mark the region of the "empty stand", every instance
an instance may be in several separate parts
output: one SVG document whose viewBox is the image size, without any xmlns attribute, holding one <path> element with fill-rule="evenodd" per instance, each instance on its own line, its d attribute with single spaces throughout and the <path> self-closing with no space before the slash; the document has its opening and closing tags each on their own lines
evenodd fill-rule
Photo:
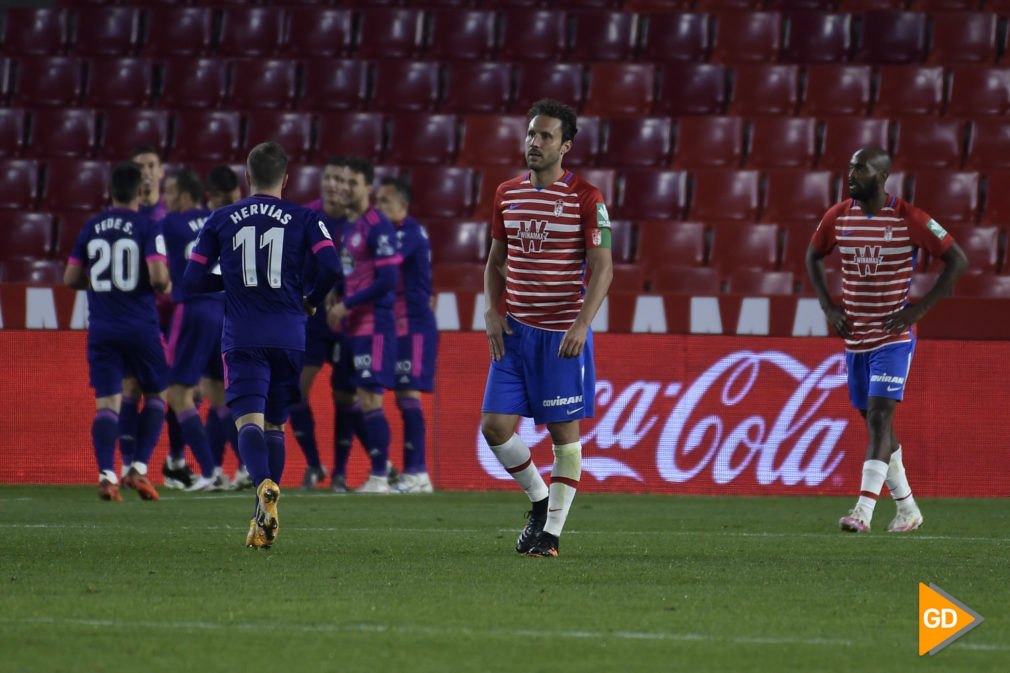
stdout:
<svg viewBox="0 0 1010 673">
<path fill-rule="evenodd" d="M 953 290 L 954 296 L 961 297 L 1002 298 L 1010 298 L 1010 276 L 991 274 L 964 274 L 958 281 Z"/>
<path fill-rule="evenodd" d="M 746 162 L 748 168 L 766 169 L 787 168 L 812 168 L 816 159 L 816 120 L 809 117 L 790 117 L 775 116 L 755 118 L 751 124 L 750 145 Z"/>
<path fill-rule="evenodd" d="M 475 61 L 460 61 L 449 63 L 446 68 L 445 91 L 440 111 L 452 113 L 503 113 L 509 110 L 511 102 L 511 84 L 512 76 L 511 67 L 504 63 Z"/>
<path fill-rule="evenodd" d="M 655 68 L 651 64 L 631 63 L 593 63 L 590 68 L 589 81 L 584 113 L 605 116 L 615 116 L 648 114 L 652 107 L 655 94 Z"/>
<path fill-rule="evenodd" d="M 913 170 L 938 168 L 959 169 L 962 163 L 965 132 L 965 124 L 964 120 L 942 119 L 930 117 L 913 117 L 894 122 L 897 130 L 894 151 L 894 168 Z"/>
<path fill-rule="evenodd" d="M 927 49 L 927 15 L 923 13 L 883 10 L 866 12 L 862 18 L 862 41 L 856 55 L 857 60 L 866 63 L 876 64 L 895 63 L 918 63 L 924 60 Z"/>
<path fill-rule="evenodd" d="M 57 285 L 62 284 L 64 268 L 64 262 L 55 260 L 36 259 L 29 257 L 5 257 L 0 263 L 0 281 L 16 283 L 51 284 Z"/>
<path fill-rule="evenodd" d="M 751 170 L 729 170 L 713 169 L 694 171 L 693 176 L 693 192 L 690 219 L 708 223 L 717 222 L 728 222 L 749 223 L 757 221 L 759 204 L 759 172 Z"/>
<path fill-rule="evenodd" d="M 779 239 L 778 226 L 774 224 L 743 224 L 722 222 L 712 226 L 712 240 L 709 258 L 709 266 L 718 269 L 724 276 L 732 271 L 739 269 L 756 269 L 770 271 L 777 269 Z"/>
<path fill-rule="evenodd" d="M 13 97 L 13 104 L 28 107 L 46 106 L 51 107 L 69 107 L 77 104 L 81 96 L 83 82 L 81 61 L 75 58 L 65 57 L 26 57 L 18 61 L 18 76 Z"/>
<path fill-rule="evenodd" d="M 52 214 L 46 213 L 27 213 L 16 211 L 0 211 L 0 250 L 3 258 L 14 256 L 24 256 L 38 258 L 44 258 L 48 256 L 52 247 L 54 226 Z"/>
<path fill-rule="evenodd" d="M 612 280 L 608 292 L 611 295 L 618 293 L 638 294 L 643 292 L 645 288 L 645 284 L 642 271 L 639 266 L 633 264 L 621 263 L 615 262 L 612 266 Z M 591 273 L 587 273 L 587 281 L 591 277 Z"/>
<path fill-rule="evenodd" d="M 944 102 L 944 73 L 942 67 L 909 65 L 899 66 L 884 66 L 879 69 L 879 79 L 877 101 L 874 107 L 874 115 L 882 117 L 890 117 L 922 115 L 938 116 L 942 111 Z"/>
<path fill-rule="evenodd" d="M 479 60 L 490 59 L 495 49 L 495 15 L 493 11 L 469 9 L 437 9 L 429 12 L 431 26 L 429 42 L 425 57 L 435 60 Z"/>
<path fill-rule="evenodd" d="M 584 99 L 583 70 L 581 65 L 566 63 L 519 63 L 516 74 L 517 87 L 514 113 L 525 114 L 533 103 L 543 98 L 553 98 L 567 102 L 577 110 L 581 108 Z"/>
<path fill-rule="evenodd" d="M 816 116 L 868 115 L 871 102 L 872 68 L 867 65 L 824 64 L 807 67 L 806 90 L 805 98 L 801 108 L 801 115 Z"/>
<path fill-rule="evenodd" d="M 617 202 L 615 197 L 616 193 L 617 173 L 615 169 L 609 168 L 579 168 L 576 173 L 583 179 L 599 189 L 604 199 L 605 203 L 612 207 Z"/>
<path fill-rule="evenodd" d="M 680 118 L 677 122 L 677 138 L 671 166 L 685 169 L 708 168 L 739 168 L 743 154 L 743 135 L 744 123 L 742 118 L 733 116 L 693 116 Z"/>
<path fill-rule="evenodd" d="M 6 105 L 8 102 L 8 98 L 13 84 L 12 79 L 12 74 L 13 66 L 10 59 L 0 55 L 0 105 Z"/>
<path fill-rule="evenodd" d="M 19 156 L 23 153 L 26 127 L 25 120 L 25 111 L 18 108 L 0 108 L 0 158 L 10 158 Z"/>
<path fill-rule="evenodd" d="M 218 59 L 202 58 L 200 59 L 171 59 L 165 62 L 163 69 L 163 79 L 162 94 L 159 104 L 167 108 L 215 108 L 223 105 L 228 89 L 228 62 Z"/>
<path fill-rule="evenodd" d="M 417 9 L 401 8 L 374 8 L 370 7 L 361 11 L 359 15 L 359 35 L 356 53 L 356 58 L 369 59 L 373 58 L 396 59 L 416 58 L 420 55 L 423 44 L 423 12 Z"/>
<path fill-rule="evenodd" d="M 454 115 L 434 114 L 414 114 L 402 113 L 395 116 L 392 120 L 389 142 L 389 150 L 385 162 L 399 165 L 430 164 L 446 165 L 453 163 L 457 149 L 456 130 L 457 120 Z"/>
<path fill-rule="evenodd" d="M 641 58 L 646 61 L 655 62 L 682 61 L 700 62 L 707 59 L 709 48 L 709 26 L 710 16 L 705 13 L 677 12 L 652 13 L 640 19 L 640 30 L 642 37 Z"/>
<path fill-rule="evenodd" d="M 4 23 L 3 42 L 3 52 L 5 56 L 33 56 L 56 55 L 64 53 L 68 37 L 68 27 L 67 10 L 63 8 L 12 8 L 7 9 Z"/>
<path fill-rule="evenodd" d="M 805 288 L 812 292 L 808 279 L 805 262 L 806 253 L 819 220 L 813 221 L 788 223 L 782 226 L 783 234 L 783 242 L 780 268 L 793 274 L 796 278 L 801 280 Z M 841 265 L 840 256 L 836 250 L 833 251 L 823 259 L 825 267 L 829 274 L 833 271 L 838 272 Z"/>
<path fill-rule="evenodd" d="M 86 221 L 98 213 L 85 211 L 68 211 L 56 214 L 56 233 L 52 257 L 61 261 L 65 261 L 72 251 L 77 238 Z"/>
<path fill-rule="evenodd" d="M 284 17 L 281 9 L 276 7 L 228 7 L 221 12 L 220 36 L 217 52 L 222 57 L 268 57 L 276 55 L 283 42 Z"/>
<path fill-rule="evenodd" d="M 172 154 L 173 161 L 213 161 L 218 162 L 233 161 L 239 158 L 240 140 L 240 114 L 235 111 L 182 110 L 176 113 L 174 124 L 174 146 Z"/>
<path fill-rule="evenodd" d="M 142 51 L 147 55 L 157 57 L 180 56 L 204 56 L 210 53 L 213 37 L 213 10 L 208 7 L 159 6 L 150 8 L 147 13 L 147 25 L 145 45 Z"/>
<path fill-rule="evenodd" d="M 976 12 L 962 10 L 934 14 L 931 48 L 927 59 L 929 63 L 944 65 L 963 63 L 991 64 L 995 62 L 998 51 L 997 42 L 999 17 L 993 12 Z"/>
<path fill-rule="evenodd" d="M 800 170 L 779 170 L 768 172 L 764 206 L 760 221 L 785 225 L 792 223 L 816 224 L 837 200 L 834 193 L 834 177 L 832 172 L 825 170 L 818 171 Z"/>
<path fill-rule="evenodd" d="M 434 264 L 432 270 L 432 281 L 435 292 L 452 292 L 456 291 L 469 292 L 480 292 L 483 287 L 485 264 L 478 264 Z"/>
<path fill-rule="evenodd" d="M 493 216 L 494 206 L 494 198 L 499 184 L 528 172 L 522 165 L 518 164 L 513 166 L 488 166 L 480 168 L 479 177 L 479 184 L 473 217 L 478 219 L 491 220 Z"/>
<path fill-rule="evenodd" d="M 824 120 L 821 157 L 818 162 L 818 167 L 828 170 L 847 171 L 850 159 L 855 152 L 863 147 L 876 146 L 888 149 L 888 120 L 852 117 L 837 117 Z"/>
<path fill-rule="evenodd" d="M 680 220 L 686 219 L 687 193 L 687 176 L 685 172 L 677 170 L 661 170 L 636 169 L 623 172 L 623 181 L 617 214 L 621 219 L 657 219 Z"/>
<path fill-rule="evenodd" d="M 788 16 L 788 29 L 782 55 L 782 61 L 801 63 L 839 63 L 849 60 L 852 50 L 851 34 L 852 26 L 852 16 L 848 13 L 842 13 L 815 11 L 797 11 Z"/>
<path fill-rule="evenodd" d="M 432 263 L 436 265 L 449 264 L 481 264 L 486 260 L 489 244 L 489 223 L 485 221 L 451 221 L 435 221 L 427 224 L 426 229 L 430 239 L 432 255 Z"/>
<path fill-rule="evenodd" d="M 123 160 L 128 158 L 132 149 L 139 146 L 154 146 L 162 157 L 166 155 L 169 141 L 169 113 L 165 110 L 122 108 L 114 108 L 104 111 L 101 138 L 99 145 L 99 156 L 112 160 Z"/>
<path fill-rule="evenodd" d="M 726 102 L 726 77 L 723 65 L 704 63 L 668 63 L 661 67 L 659 78 L 659 90 L 655 112 L 672 116 L 699 115 L 718 115 L 724 111 Z"/>
<path fill-rule="evenodd" d="M 439 64 L 435 62 L 400 60 L 390 60 L 377 63 L 374 72 L 374 90 L 371 108 L 378 111 L 435 111 L 439 101 Z"/>
<path fill-rule="evenodd" d="M 569 168 L 596 165 L 601 149 L 602 123 L 599 117 L 586 115 L 579 115 L 578 120 L 578 132 L 571 148 L 564 158 L 564 165 Z"/>
<path fill-rule="evenodd" d="M 734 67 L 733 90 L 728 113 L 747 116 L 758 115 L 795 115 L 799 102 L 799 90 L 800 68 L 796 65 L 756 64 L 745 64 Z"/>
<path fill-rule="evenodd" d="M 987 174 L 987 180 L 986 201 L 981 222 L 986 223 L 1004 224 L 1010 221 L 1010 171 L 998 171 Z"/>
<path fill-rule="evenodd" d="M 109 203 L 108 182 L 112 164 L 104 161 L 82 161 L 70 159 L 51 160 L 46 164 L 44 193 L 41 209 L 47 211 L 83 210 L 95 213 Z"/>
<path fill-rule="evenodd" d="M 288 9 L 289 22 L 288 37 L 283 54 L 297 58 L 316 59 L 321 57 L 330 58 L 346 58 L 352 54 L 354 47 L 354 14 L 352 10 L 313 6 L 292 8 Z"/>
<path fill-rule="evenodd" d="M 1010 120 L 996 118 L 974 119 L 971 127 L 965 166 L 966 170 L 993 171 L 1010 170 L 1010 152 L 1006 152 L 1010 144 Z"/>
<path fill-rule="evenodd" d="M 719 294 L 721 289 L 721 281 L 716 270 L 705 267 L 668 266 L 657 269 L 651 280 L 651 291 L 655 293 L 671 293 L 701 296 L 710 296 Z"/>
<path fill-rule="evenodd" d="M 622 220 L 611 220 L 611 250 L 614 263 L 632 263 L 634 260 L 633 222 Z"/>
<path fill-rule="evenodd" d="M 346 110 L 364 110 L 368 103 L 369 64 L 364 61 L 344 59 L 316 59 L 306 60 L 303 65 L 303 79 L 300 105 L 302 109 L 313 111 Z"/>
<path fill-rule="evenodd" d="M 152 63 L 148 59 L 130 58 L 97 58 L 88 63 L 88 82 L 83 105 L 91 107 L 147 107 L 151 102 L 153 87 Z"/>
<path fill-rule="evenodd" d="M 946 114 L 953 117 L 974 118 L 981 116 L 999 115 L 1004 116 L 1010 114 L 1010 68 L 1002 67 L 972 66 L 959 66 L 951 69 L 951 80 L 950 99 Z"/>
<path fill-rule="evenodd" d="M 74 53 L 79 56 L 122 56 L 136 53 L 140 35 L 140 9 L 129 7 L 81 7 L 76 12 L 76 28 L 72 48 Z"/>
<path fill-rule="evenodd" d="M 939 276 L 939 272 L 917 272 L 913 274 L 909 289 L 909 298 L 914 301 L 919 300 L 935 285 L 936 281 Z"/>
<path fill-rule="evenodd" d="M 768 63 L 778 61 L 782 38 L 781 31 L 782 17 L 778 12 L 743 11 L 739 12 L 724 12 L 718 15 L 715 21 L 715 34 L 710 61 L 718 63 L 740 63 L 749 62 Z"/>
<path fill-rule="evenodd" d="M 470 115 L 464 118 L 463 130 L 458 163 L 465 166 L 478 166 L 499 164 L 513 166 L 522 165 L 524 154 L 524 143 L 526 135 L 527 121 L 525 117 L 504 115 Z"/>
<path fill-rule="evenodd" d="M 754 269 L 742 269 L 738 268 L 729 272 L 726 277 L 726 289 L 728 293 L 765 296 L 786 295 L 793 294 L 794 278 L 792 273 L 785 271 L 769 271 Z"/>
<path fill-rule="evenodd" d="M 412 191 L 411 213 L 421 219 L 429 217 L 438 218 L 460 218 L 470 216 L 473 209 L 473 195 L 474 173 L 473 168 L 465 167 L 431 166 L 412 170 L 410 179 Z"/>
<path fill-rule="evenodd" d="M 63 157 L 88 158 L 94 154 L 96 137 L 97 115 L 93 109 L 61 109 L 53 108 L 36 110 L 32 114 L 32 128 L 28 144 L 32 155 L 40 158 Z"/>
<path fill-rule="evenodd" d="M 263 142 L 276 140 L 284 149 L 290 162 L 308 161 L 312 150 L 312 115 L 308 113 L 265 110 L 258 110 L 247 113 L 244 147 L 246 151 Z"/>
<path fill-rule="evenodd" d="M 586 10 L 572 12 L 571 48 L 568 59 L 572 61 L 593 61 L 597 60 L 616 61 L 631 61 L 637 42 L 638 16 L 631 12 L 603 11 Z"/>
<path fill-rule="evenodd" d="M 555 62 L 561 60 L 567 48 L 566 37 L 566 13 L 562 11 L 514 9 L 502 12 L 502 38 L 498 59 L 505 61 L 530 61 Z"/>
<path fill-rule="evenodd" d="M 672 144 L 672 125 L 669 117 L 642 117 L 612 119 L 608 125 L 607 137 L 601 161 L 604 165 L 618 167 L 657 167 L 666 165 L 669 158 Z"/>
<path fill-rule="evenodd" d="M 703 266 L 705 259 L 705 226 L 698 222 L 684 222 L 660 220 L 645 220 L 638 223 L 638 237 L 635 260 L 650 278 L 659 269 L 666 266 Z"/>
<path fill-rule="evenodd" d="M 233 64 L 231 106 L 243 109 L 256 108 L 270 108 L 289 109 L 293 107 L 297 91 L 297 62 L 293 60 L 250 58 L 236 60 Z"/>
<path fill-rule="evenodd" d="M 944 225 L 947 230 L 964 252 L 970 264 L 964 275 L 993 274 L 999 271 L 999 244 L 1000 232 L 998 226 L 978 226 L 969 223 L 965 225 Z M 944 264 L 942 259 L 931 258 L 929 270 L 939 272 L 943 270 Z M 924 250 L 919 252 L 924 255 Z"/>
<path fill-rule="evenodd" d="M 971 171 L 934 170 L 936 171 L 917 171 L 914 175 L 914 186 L 910 200 L 918 207 L 930 215 L 943 226 L 962 223 L 972 223 L 978 220 L 979 202 L 979 174 Z"/>
<path fill-rule="evenodd" d="M 317 158 L 324 161 L 331 156 L 352 155 L 362 156 L 375 164 L 382 159 L 385 120 L 381 113 L 342 112 L 330 112 L 319 116 L 317 148 L 316 153 Z"/>
<path fill-rule="evenodd" d="M 284 199 L 300 204 L 307 204 L 321 197 L 321 178 L 323 171 L 323 167 L 314 165 L 300 164 L 289 165 L 288 172 L 288 181 L 283 193 Z"/>
</svg>

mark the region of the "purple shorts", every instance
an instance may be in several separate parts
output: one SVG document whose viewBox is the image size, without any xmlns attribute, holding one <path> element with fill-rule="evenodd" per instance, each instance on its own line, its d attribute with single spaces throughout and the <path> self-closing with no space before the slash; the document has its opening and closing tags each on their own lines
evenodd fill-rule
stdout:
<svg viewBox="0 0 1010 673">
<path fill-rule="evenodd" d="M 149 394 L 160 393 L 167 389 L 169 369 L 165 357 L 165 350 L 161 334 L 157 331 L 104 331 L 99 333 L 89 329 L 87 345 L 87 353 L 91 386 L 95 389 L 96 399 L 122 393 L 122 379 L 126 376 L 135 376 L 139 381 L 142 391 Z"/>
<path fill-rule="evenodd" d="M 171 365 L 169 382 L 190 386 L 197 385 L 201 377 L 217 380 L 223 380 L 223 369 L 221 355 L 221 337 L 223 321 L 223 301 L 199 299 L 189 301 L 176 305 L 168 340 L 168 358 Z"/>
<path fill-rule="evenodd" d="M 286 422 L 291 406 L 302 401 L 300 381 L 304 351 L 276 348 L 235 348 L 223 354 L 226 389 L 226 401 L 235 419 L 250 413 L 264 413 L 266 422 L 278 425 Z"/>
<path fill-rule="evenodd" d="M 433 390 L 434 376 L 438 344 L 438 330 L 433 320 L 420 320 L 416 321 L 408 319 L 409 333 L 397 338 L 396 382 L 395 386 L 397 390 L 416 390 L 428 392 Z"/>
</svg>

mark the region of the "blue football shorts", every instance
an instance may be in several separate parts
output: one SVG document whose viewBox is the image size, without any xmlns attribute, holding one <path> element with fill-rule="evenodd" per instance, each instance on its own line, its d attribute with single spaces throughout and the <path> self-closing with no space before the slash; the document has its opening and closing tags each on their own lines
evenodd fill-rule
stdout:
<svg viewBox="0 0 1010 673">
<path fill-rule="evenodd" d="M 397 354 L 395 370 L 396 380 L 395 386 L 397 390 L 416 390 L 430 392 L 434 389 L 434 376 L 438 344 L 438 330 L 433 315 L 420 318 L 407 318 L 408 330 L 406 334 L 397 337 Z"/>
<path fill-rule="evenodd" d="M 203 300 L 197 299 L 178 304 L 175 310 L 168 340 L 168 357 L 171 367 L 169 382 L 190 386 L 197 385 L 201 377 L 217 380 L 223 380 L 223 367 L 221 355 L 221 337 L 223 321 L 223 302 L 215 300 Z"/>
<path fill-rule="evenodd" d="M 846 363 L 850 400 L 855 409 L 864 410 L 868 409 L 868 398 L 872 396 L 902 400 L 915 347 L 915 339 L 908 342 L 890 344 L 865 352 L 846 352 Z"/>
<path fill-rule="evenodd" d="M 224 353 L 224 373 L 226 385 L 226 400 L 236 422 L 241 416 L 251 413 L 264 413 L 266 422 L 278 425 L 286 423 L 291 407 L 302 400 L 300 381 L 304 351 L 275 348 L 235 348 Z"/>
<path fill-rule="evenodd" d="M 126 376 L 136 376 L 143 392 L 149 394 L 159 393 L 167 389 L 169 369 L 166 359 L 164 343 L 160 331 L 153 329 L 145 331 L 101 331 L 89 330 L 87 344 L 90 382 L 95 391 L 96 399 L 122 393 L 122 379 Z"/>
</svg>

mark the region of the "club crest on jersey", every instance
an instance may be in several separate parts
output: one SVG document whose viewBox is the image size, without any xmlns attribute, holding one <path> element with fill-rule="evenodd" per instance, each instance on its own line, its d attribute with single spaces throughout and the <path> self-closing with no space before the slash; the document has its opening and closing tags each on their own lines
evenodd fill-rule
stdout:
<svg viewBox="0 0 1010 673">
<path fill-rule="evenodd" d="M 884 241 L 891 241 L 893 237 L 893 231 L 891 225 L 886 225 L 884 232 Z"/>
<path fill-rule="evenodd" d="M 554 207 L 554 216 L 559 216 L 563 213 L 564 207 L 564 201 L 559 199 L 555 202 Z"/>
<path fill-rule="evenodd" d="M 528 221 L 520 221 L 520 227 L 518 233 L 518 237 L 524 253 L 541 253 L 543 242 L 548 238 L 547 224 L 547 220 L 530 220 Z"/>
<path fill-rule="evenodd" d="M 876 275 L 878 266 L 883 261 L 883 257 L 881 253 L 881 246 L 864 246 L 859 248 L 855 248 L 855 262 L 858 268 L 860 276 Z"/>
<path fill-rule="evenodd" d="M 592 242 L 595 247 L 599 247 L 602 243 L 602 232 L 598 229 L 594 228 L 592 231 Z"/>
</svg>

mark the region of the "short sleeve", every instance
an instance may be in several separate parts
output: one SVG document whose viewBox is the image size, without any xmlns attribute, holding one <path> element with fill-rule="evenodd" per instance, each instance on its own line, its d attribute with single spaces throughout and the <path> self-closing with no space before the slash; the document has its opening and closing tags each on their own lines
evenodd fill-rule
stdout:
<svg viewBox="0 0 1010 673">
<path fill-rule="evenodd" d="M 909 206 L 909 211 L 906 216 L 909 232 L 909 237 L 915 245 L 926 250 L 934 257 L 941 257 L 950 247 L 954 242 L 953 237 L 935 220 L 923 211 L 913 206 Z"/>
<path fill-rule="evenodd" d="M 822 254 L 826 254 L 830 253 L 837 243 L 836 234 L 836 217 L 835 210 L 831 209 L 825 215 L 820 222 L 811 239 L 811 245 Z"/>
<path fill-rule="evenodd" d="M 86 249 L 90 231 L 91 231 L 90 220 L 80 231 L 76 239 L 72 250 L 68 259 L 68 264 L 85 266 L 87 261 L 87 253 Z"/>
<path fill-rule="evenodd" d="M 306 230 L 309 247 L 313 254 L 317 254 L 322 249 L 326 247 L 336 247 L 328 228 L 323 220 L 319 218 L 316 212 L 310 210 L 310 215 L 306 219 Z"/>
<path fill-rule="evenodd" d="M 198 237 L 195 245 L 190 255 L 190 261 L 194 261 L 198 263 L 207 264 L 209 260 L 216 260 L 220 252 L 220 244 L 218 238 L 218 223 L 219 216 L 213 212 L 207 220 Z"/>
<path fill-rule="evenodd" d="M 580 208 L 581 220 L 586 248 L 611 248 L 611 225 L 608 210 L 601 193 L 597 188 L 589 186 L 582 193 L 580 197 Z"/>
<path fill-rule="evenodd" d="M 145 224 L 146 234 L 144 245 L 145 251 L 145 259 L 148 261 L 167 261 L 167 249 L 163 233 L 161 222 L 148 219 Z"/>
<path fill-rule="evenodd" d="M 492 238 L 503 241 L 507 241 L 507 235 L 502 212 L 503 206 L 503 188 L 504 182 L 498 186 L 495 194 L 492 213 L 492 226 L 491 228 Z"/>
</svg>

